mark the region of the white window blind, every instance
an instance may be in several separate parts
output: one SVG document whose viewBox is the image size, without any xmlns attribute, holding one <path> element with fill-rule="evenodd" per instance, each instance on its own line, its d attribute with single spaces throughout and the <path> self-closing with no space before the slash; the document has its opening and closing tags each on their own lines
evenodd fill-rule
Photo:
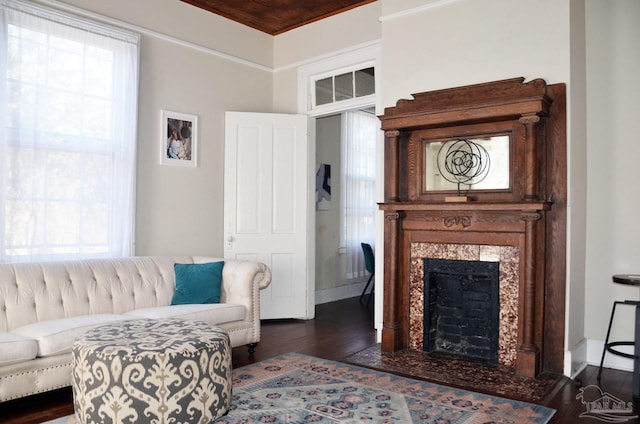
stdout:
<svg viewBox="0 0 640 424">
<path fill-rule="evenodd" d="M 21 1 L 0 0 L 0 130 L 0 262 L 11 262 L 125 256 L 133 254 L 134 195 L 136 152 L 138 76 L 138 35 L 92 22 Z"/>
</svg>

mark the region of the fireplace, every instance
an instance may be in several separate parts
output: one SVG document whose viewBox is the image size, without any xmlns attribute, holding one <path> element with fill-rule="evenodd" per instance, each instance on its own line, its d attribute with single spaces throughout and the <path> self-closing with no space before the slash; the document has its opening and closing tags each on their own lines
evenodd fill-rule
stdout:
<svg viewBox="0 0 640 424">
<path fill-rule="evenodd" d="M 497 364 L 509 366 L 514 366 L 517 356 L 518 340 L 518 327 L 519 315 L 518 311 L 520 279 L 519 275 L 520 261 L 519 249 L 512 246 L 498 246 L 475 244 L 431 243 L 416 242 L 410 245 L 410 258 L 408 294 L 409 299 L 408 348 L 412 350 L 429 351 L 425 344 L 424 336 L 425 332 L 427 293 L 425 283 L 428 273 L 426 266 L 426 261 L 435 261 L 435 263 L 458 262 L 470 263 L 477 262 L 495 264 L 498 270 L 497 283 L 498 308 L 497 337 Z"/>
<path fill-rule="evenodd" d="M 451 260 L 424 258 L 424 313 L 423 350 L 427 352 L 443 352 L 481 360 L 493 364 L 498 364 L 499 304 L 499 262 Z"/>
<path fill-rule="evenodd" d="M 406 349 L 453 353 L 513 367 L 517 375 L 533 377 L 544 371 L 562 373 L 564 366 L 564 311 L 566 276 L 566 89 L 564 84 L 548 85 L 541 79 L 524 82 L 524 77 L 416 94 L 412 100 L 400 100 L 380 117 L 385 136 L 385 173 L 384 202 L 379 205 L 384 212 L 384 299 L 381 349 L 387 353 Z M 498 140 L 506 140 L 507 149 L 493 160 L 507 162 L 499 181 L 487 187 L 461 186 L 454 188 L 435 182 L 442 172 L 438 147 L 469 139 L 486 142 L 489 157 L 498 147 Z M 456 322 L 450 332 L 442 335 L 436 322 L 442 319 L 430 295 L 448 291 L 451 285 L 460 287 L 460 298 L 491 298 L 492 306 L 485 313 L 492 318 L 476 333 L 471 331 L 472 324 L 458 322 L 456 309 L 447 320 Z M 494 262 L 499 277 L 484 278 L 488 273 L 483 270 L 471 272 L 481 281 L 468 282 L 466 276 L 450 278 L 449 261 Z M 465 292 L 462 287 L 476 284 L 497 285 L 497 292 Z M 430 272 L 433 266 L 445 268 L 445 272 Z M 470 338 L 479 342 L 467 348 Z"/>
</svg>

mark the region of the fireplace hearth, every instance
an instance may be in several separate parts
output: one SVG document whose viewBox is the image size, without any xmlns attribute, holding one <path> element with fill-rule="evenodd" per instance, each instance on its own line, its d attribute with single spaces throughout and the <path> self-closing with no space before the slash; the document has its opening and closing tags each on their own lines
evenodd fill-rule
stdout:
<svg viewBox="0 0 640 424">
<path fill-rule="evenodd" d="M 499 304 L 499 262 L 451 260 L 424 258 L 424 335 L 423 350 L 427 352 L 442 352 L 454 354 L 469 358 L 482 360 L 492 364 L 498 364 Z"/>
</svg>

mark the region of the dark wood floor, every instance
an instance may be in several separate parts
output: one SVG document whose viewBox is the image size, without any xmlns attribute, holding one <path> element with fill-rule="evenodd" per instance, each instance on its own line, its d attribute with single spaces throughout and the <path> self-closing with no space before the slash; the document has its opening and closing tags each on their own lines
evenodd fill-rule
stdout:
<svg viewBox="0 0 640 424">
<path fill-rule="evenodd" d="M 262 339 L 254 356 L 250 358 L 245 347 L 233 349 L 233 365 L 237 367 L 256 362 L 287 352 L 297 352 L 327 359 L 339 360 L 376 343 L 371 309 L 360 305 L 357 298 L 354 298 L 316 306 L 316 319 L 307 321 L 289 320 L 263 322 Z M 63 389 L 54 392 L 0 404 L 0 423 L 36 424 L 73 413 L 71 389 Z M 596 423 L 604 421 L 579 415 L 586 412 L 586 406 L 576 397 L 581 386 L 596 385 L 597 368 L 590 366 L 578 376 L 577 382 L 565 378 L 544 400 L 545 405 L 558 410 L 550 423 Z M 600 386 L 603 391 L 624 401 L 630 401 L 632 390 L 632 373 L 606 369 Z M 636 423 L 636 418 L 619 422 Z"/>
</svg>

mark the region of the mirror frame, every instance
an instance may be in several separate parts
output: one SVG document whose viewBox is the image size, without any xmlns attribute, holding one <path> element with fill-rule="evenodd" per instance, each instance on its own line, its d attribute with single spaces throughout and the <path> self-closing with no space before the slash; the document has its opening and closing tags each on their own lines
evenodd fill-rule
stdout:
<svg viewBox="0 0 640 424">
<path fill-rule="evenodd" d="M 413 131 L 406 145 L 406 157 L 416 156 L 417 161 L 409 161 L 408 184 L 408 190 L 406 194 L 409 200 L 432 202 L 444 202 L 446 197 L 458 195 L 457 190 L 428 190 L 426 186 L 426 173 L 428 172 L 426 160 L 426 150 L 429 143 L 449 140 L 481 138 L 489 136 L 502 135 L 509 136 L 509 188 L 489 189 L 475 189 L 465 190 L 460 194 L 468 196 L 469 201 L 511 201 L 524 193 L 523 180 L 516 177 L 524 166 L 524 144 L 515 142 L 525 136 L 521 126 L 509 121 L 502 122 L 428 129 Z"/>
</svg>

